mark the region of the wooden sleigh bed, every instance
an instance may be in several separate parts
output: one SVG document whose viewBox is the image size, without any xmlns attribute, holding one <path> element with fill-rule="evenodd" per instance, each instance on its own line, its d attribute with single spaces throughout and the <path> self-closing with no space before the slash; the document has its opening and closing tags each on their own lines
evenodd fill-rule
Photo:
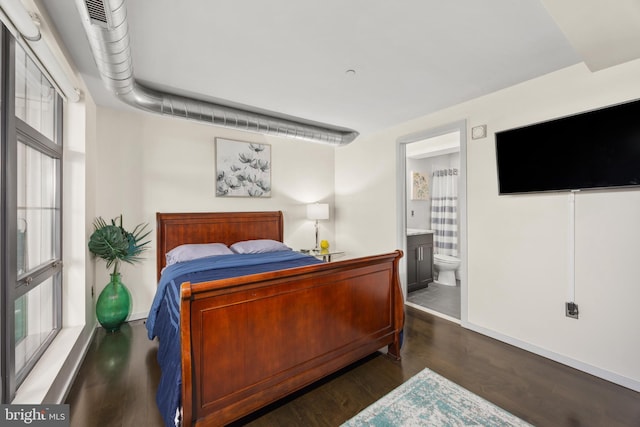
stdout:
<svg viewBox="0 0 640 427">
<path fill-rule="evenodd" d="M 224 425 L 243 417 L 324 377 L 386 346 L 387 354 L 396 359 L 400 358 L 401 333 L 404 320 L 403 299 L 397 266 L 403 252 L 397 251 L 391 253 L 198 283 L 182 283 L 180 287 L 180 317 L 179 322 L 182 386 L 181 390 L 182 426 Z M 229 213 L 157 213 L 157 256 L 158 278 L 165 265 L 165 253 L 181 244 L 219 242 L 228 245 L 241 241 L 259 239 L 283 240 L 283 218 L 281 212 L 233 212 Z"/>
</svg>

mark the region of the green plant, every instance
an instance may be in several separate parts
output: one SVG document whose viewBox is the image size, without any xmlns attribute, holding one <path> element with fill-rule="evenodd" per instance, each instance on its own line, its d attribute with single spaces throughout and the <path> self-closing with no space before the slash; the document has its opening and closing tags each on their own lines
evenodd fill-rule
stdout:
<svg viewBox="0 0 640 427">
<path fill-rule="evenodd" d="M 111 224 L 108 224 L 103 218 L 99 217 L 94 220 L 94 231 L 90 237 L 88 247 L 91 253 L 100 258 L 106 261 L 106 266 L 109 270 L 113 264 L 113 274 L 119 273 L 119 263 L 124 262 L 134 264 L 142 260 L 140 254 L 146 250 L 150 240 L 142 241 L 150 234 L 151 230 L 147 230 L 148 224 L 138 224 L 131 233 L 124 229 L 122 223 L 122 214 L 119 217 L 119 224 L 116 224 L 116 218 L 111 220 Z"/>
</svg>

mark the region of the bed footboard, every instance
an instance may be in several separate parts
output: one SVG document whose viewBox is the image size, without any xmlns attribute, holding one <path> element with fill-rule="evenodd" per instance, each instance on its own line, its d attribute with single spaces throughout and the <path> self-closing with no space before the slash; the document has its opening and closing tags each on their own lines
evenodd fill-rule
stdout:
<svg viewBox="0 0 640 427">
<path fill-rule="evenodd" d="M 362 358 L 387 345 L 389 356 L 400 359 L 400 334 L 404 320 L 404 306 L 397 266 L 403 252 L 393 253 L 202 283 L 184 283 L 181 288 L 181 322 L 183 425 L 223 425 L 240 418 Z"/>
</svg>

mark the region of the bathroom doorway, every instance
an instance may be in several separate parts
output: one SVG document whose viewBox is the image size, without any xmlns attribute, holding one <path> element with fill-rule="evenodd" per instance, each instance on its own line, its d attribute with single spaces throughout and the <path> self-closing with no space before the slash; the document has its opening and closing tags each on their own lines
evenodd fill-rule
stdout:
<svg viewBox="0 0 640 427">
<path fill-rule="evenodd" d="M 466 285 L 465 281 L 466 257 L 466 190 L 465 179 L 466 127 L 463 122 L 453 125 L 404 137 L 399 140 L 399 167 L 403 182 L 403 195 L 400 208 L 405 256 L 406 275 L 405 280 L 406 304 L 457 322 L 466 321 Z"/>
</svg>

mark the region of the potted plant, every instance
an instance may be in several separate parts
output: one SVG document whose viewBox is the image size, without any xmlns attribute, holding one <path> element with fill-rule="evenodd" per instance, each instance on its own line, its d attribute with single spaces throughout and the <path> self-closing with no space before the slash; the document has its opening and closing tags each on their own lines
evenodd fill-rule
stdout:
<svg viewBox="0 0 640 427">
<path fill-rule="evenodd" d="M 138 224 L 131 233 L 123 228 L 122 215 L 119 215 L 119 224 L 116 223 L 116 219 L 112 219 L 110 224 L 100 217 L 96 218 L 94 222 L 94 231 L 90 237 L 88 245 L 89 251 L 97 257 L 105 260 L 107 269 L 114 268 L 110 274 L 111 279 L 100 294 L 96 304 L 96 313 L 99 323 L 109 332 L 116 332 L 130 314 L 131 306 L 131 297 L 129 291 L 122 282 L 119 269 L 121 262 L 134 264 L 143 260 L 140 256 L 147 248 L 150 240 L 142 241 L 152 232 L 147 229 L 147 224 Z"/>
</svg>

